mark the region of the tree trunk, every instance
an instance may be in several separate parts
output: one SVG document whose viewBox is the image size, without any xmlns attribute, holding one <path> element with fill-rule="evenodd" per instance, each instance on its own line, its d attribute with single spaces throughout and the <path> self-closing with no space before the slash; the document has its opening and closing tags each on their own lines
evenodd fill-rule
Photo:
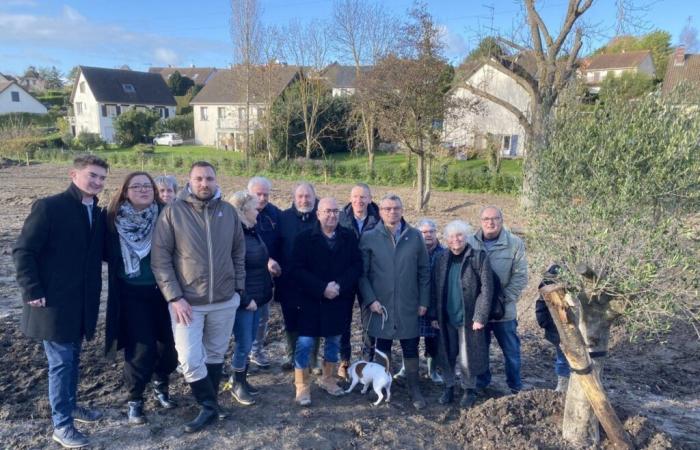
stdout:
<svg viewBox="0 0 700 450">
<path fill-rule="evenodd" d="M 607 345 L 607 340 L 600 333 L 610 326 L 605 314 L 598 314 L 605 309 L 602 302 L 576 302 L 569 296 L 565 296 L 565 288 L 561 285 L 547 285 L 540 290 L 544 298 L 560 336 L 562 349 L 572 369 L 572 378 L 568 389 L 563 424 L 563 437 L 577 446 L 597 445 L 599 440 L 597 424 L 592 423 L 588 409 L 582 400 L 583 395 L 587 399 L 587 403 L 600 421 L 608 437 L 617 448 L 629 449 L 634 447 L 610 403 L 599 377 L 601 364 L 593 361 L 589 354 L 604 356 L 604 353 L 592 352 L 584 339 L 584 334 L 588 335 L 594 333 L 599 337 L 595 345 Z M 592 303 L 597 303 L 592 312 L 586 307 Z M 576 303 L 580 306 L 580 314 L 576 314 L 574 310 Z M 584 322 L 588 322 L 582 331 L 580 328 Z"/>
<path fill-rule="evenodd" d="M 424 209 L 423 200 L 424 202 L 425 177 L 425 153 L 423 152 L 418 155 L 417 160 L 417 193 L 417 201 L 416 205 L 418 210 L 422 212 Z"/>
</svg>

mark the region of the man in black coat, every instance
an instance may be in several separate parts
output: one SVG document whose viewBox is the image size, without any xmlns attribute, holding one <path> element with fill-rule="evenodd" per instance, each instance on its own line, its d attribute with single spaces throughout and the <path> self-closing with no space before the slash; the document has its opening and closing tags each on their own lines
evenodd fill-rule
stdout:
<svg viewBox="0 0 700 450">
<path fill-rule="evenodd" d="M 338 226 L 339 207 L 334 198 L 323 198 L 318 204 L 317 216 L 318 220 L 313 228 L 301 232 L 294 242 L 292 273 L 299 292 L 299 315 L 297 319 L 298 335 L 295 354 L 295 373 L 296 401 L 303 406 L 310 404 L 309 361 L 315 338 L 324 337 L 324 359 L 322 376 L 318 384 L 331 395 L 342 395 L 342 390 L 336 383 L 334 378 L 339 356 L 338 352 L 341 333 L 346 329 L 351 318 L 347 313 L 348 307 L 354 302 L 358 280 L 362 270 L 362 261 L 356 237 L 350 230 Z"/>
<path fill-rule="evenodd" d="M 272 277 L 280 277 L 281 269 L 277 259 L 280 237 L 279 227 L 282 211 L 269 201 L 272 186 L 268 177 L 256 176 L 250 179 L 247 186 L 248 193 L 258 199 L 258 215 L 256 221 L 256 231 L 266 245 L 269 254 L 268 269 Z M 268 327 L 270 302 L 259 308 L 260 319 L 254 342 L 250 354 L 250 362 L 261 368 L 268 368 L 270 363 L 264 351 L 264 343 Z"/>
<path fill-rule="evenodd" d="M 350 195 L 350 202 L 340 212 L 339 225 L 353 231 L 358 241 L 363 233 L 373 229 L 380 220 L 379 207 L 372 199 L 370 187 L 364 183 L 358 183 L 353 186 Z M 340 356 L 341 360 L 338 372 L 338 376 L 343 379 L 348 379 L 347 370 L 350 364 L 351 354 L 351 319 L 341 337 L 340 346 Z M 373 342 L 363 332 L 363 357 L 368 361 L 372 360 L 374 353 Z M 361 312 L 361 321 L 366 324 L 369 319 L 369 310 L 365 308 Z M 348 306 L 348 313 L 352 319 L 354 302 Z M 361 308 L 362 302 L 358 297 L 358 303 Z"/>
<path fill-rule="evenodd" d="M 64 193 L 37 200 L 32 206 L 13 251 L 18 281 L 24 302 L 21 329 L 27 336 L 42 340 L 49 366 L 49 399 L 52 409 L 53 439 L 65 447 L 76 448 L 88 446 L 88 439 L 74 427 L 73 421 L 93 422 L 102 417 L 101 412 L 78 406 L 76 400 L 78 382 L 79 358 L 83 336 L 88 340 L 94 337 L 100 300 L 104 224 L 96 196 L 102 191 L 108 168 L 107 162 L 93 155 L 77 157 L 70 172 L 72 183 Z"/>
<path fill-rule="evenodd" d="M 285 330 L 287 342 L 287 358 L 281 367 L 285 370 L 291 370 L 294 366 L 294 359 L 295 347 L 298 335 L 298 320 L 299 314 L 298 295 L 294 278 L 291 274 L 291 268 L 293 264 L 293 250 L 295 239 L 302 231 L 312 228 L 316 222 L 316 209 L 317 201 L 314 187 L 310 183 L 302 182 L 297 185 L 293 193 L 293 205 L 281 214 L 279 228 L 278 261 L 281 268 L 281 274 L 275 284 L 275 300 L 281 304 L 285 325 Z M 317 348 L 313 356 L 312 367 L 316 366 Z"/>
</svg>

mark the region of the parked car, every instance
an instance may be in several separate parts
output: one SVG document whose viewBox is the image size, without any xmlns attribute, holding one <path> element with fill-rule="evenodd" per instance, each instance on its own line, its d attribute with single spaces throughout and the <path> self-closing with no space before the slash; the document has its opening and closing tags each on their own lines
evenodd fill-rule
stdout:
<svg viewBox="0 0 700 450">
<path fill-rule="evenodd" d="M 179 134 L 175 133 L 163 133 L 156 136 L 153 140 L 153 145 L 166 145 L 170 146 L 181 145 L 183 144 L 183 139 Z"/>
</svg>

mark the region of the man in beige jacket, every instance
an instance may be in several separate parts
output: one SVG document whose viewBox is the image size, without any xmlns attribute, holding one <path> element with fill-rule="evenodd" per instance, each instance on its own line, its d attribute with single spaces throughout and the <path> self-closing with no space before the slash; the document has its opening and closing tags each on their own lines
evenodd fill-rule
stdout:
<svg viewBox="0 0 700 450">
<path fill-rule="evenodd" d="M 245 243 L 242 228 L 233 206 L 221 199 L 214 168 L 210 163 L 201 161 L 193 164 L 190 171 L 188 184 L 180 193 L 177 200 L 164 209 L 159 218 L 153 235 L 152 267 L 156 280 L 169 306 L 180 369 L 201 408 L 199 415 L 185 426 L 185 432 L 196 432 L 218 418 L 219 412 L 217 397 L 224 357 L 231 336 L 236 313 L 245 284 Z"/>
</svg>

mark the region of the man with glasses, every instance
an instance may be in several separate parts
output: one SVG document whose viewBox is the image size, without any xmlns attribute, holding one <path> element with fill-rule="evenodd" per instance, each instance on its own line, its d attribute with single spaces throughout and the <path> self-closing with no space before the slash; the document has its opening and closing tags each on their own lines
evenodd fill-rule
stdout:
<svg viewBox="0 0 700 450">
<path fill-rule="evenodd" d="M 310 365 L 310 358 L 315 342 L 315 338 L 324 337 L 324 358 L 322 374 L 318 384 L 329 394 L 335 396 L 342 395 L 343 391 L 336 383 L 335 376 L 339 355 L 340 338 L 352 317 L 347 314 L 348 306 L 353 304 L 356 292 L 357 281 L 362 271 L 362 262 L 355 234 L 346 228 L 338 226 L 339 208 L 335 198 L 324 198 L 319 201 L 316 215 L 318 220 L 312 228 L 301 232 L 295 240 L 291 272 L 299 291 L 299 302 L 298 335 L 295 353 L 295 374 L 296 400 L 299 405 L 306 406 L 310 404 L 310 386 L 308 369 Z"/>
<path fill-rule="evenodd" d="M 79 378 L 79 360 L 83 338 L 92 339 L 95 331 L 100 300 L 103 247 L 105 227 L 96 196 L 103 190 L 108 168 L 107 162 L 93 155 L 77 157 L 70 172 L 72 183 L 65 192 L 38 200 L 33 204 L 13 251 L 17 280 L 24 300 L 21 329 L 27 336 L 42 340 L 48 363 L 48 387 L 54 430 L 52 439 L 67 448 L 79 448 L 89 445 L 88 439 L 74 427 L 74 421 L 89 423 L 99 420 L 102 416 L 101 412 L 77 405 L 77 389 Z"/>
<path fill-rule="evenodd" d="M 400 340 L 410 395 L 415 409 L 423 409 L 426 404 L 419 387 L 418 363 L 419 317 L 425 315 L 429 306 L 430 272 L 429 257 L 420 231 L 412 227 L 404 220 L 402 201 L 398 196 L 389 194 L 380 201 L 380 215 L 382 220 L 374 229 L 364 233 L 360 239 L 360 249 L 363 261 L 363 273 L 359 283 L 359 289 L 362 295 L 363 307 L 369 307 L 371 312 L 368 325 L 368 334 L 376 343 L 376 348 L 390 356 L 393 340 Z"/>
<path fill-rule="evenodd" d="M 487 348 L 490 344 L 492 332 L 496 338 L 505 358 L 505 370 L 507 384 L 513 394 L 518 393 L 522 388 L 522 384 L 520 372 L 521 363 L 520 358 L 520 342 L 517 332 L 517 317 L 516 304 L 527 284 L 528 279 L 526 254 L 524 244 L 522 240 L 503 227 L 503 214 L 500 208 L 493 206 L 487 206 L 480 211 L 480 228 L 474 235 L 469 238 L 469 245 L 478 250 L 485 250 L 489 258 L 490 264 L 500 286 L 499 291 L 505 306 L 505 313 L 501 320 L 489 322 L 486 328 Z M 491 373 L 489 369 L 483 374 L 477 377 L 477 388 L 482 390 L 491 383 Z"/>
<path fill-rule="evenodd" d="M 250 179 L 247 186 L 248 193 L 258 199 L 258 211 L 256 229 L 259 235 L 265 244 L 269 253 L 268 270 L 273 277 L 279 277 L 281 273 L 281 268 L 277 260 L 278 245 L 280 237 L 279 228 L 280 216 L 282 212 L 279 208 L 269 201 L 272 186 L 270 180 L 261 176 L 255 176 Z M 255 339 L 250 354 L 250 362 L 262 369 L 270 368 L 270 363 L 264 351 L 264 343 L 267 333 L 269 317 L 269 309 L 270 303 L 266 303 L 259 309 L 260 319 Z"/>
</svg>

